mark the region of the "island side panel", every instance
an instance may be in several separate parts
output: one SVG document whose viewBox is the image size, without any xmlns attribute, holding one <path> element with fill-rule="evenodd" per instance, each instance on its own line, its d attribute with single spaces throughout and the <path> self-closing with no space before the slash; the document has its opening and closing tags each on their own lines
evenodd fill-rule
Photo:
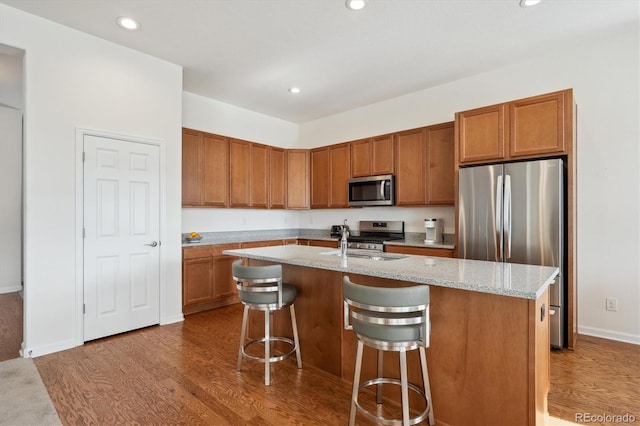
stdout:
<svg viewBox="0 0 640 426">
<path fill-rule="evenodd" d="M 548 395 L 550 387 L 550 352 L 549 317 L 550 313 L 549 294 L 548 288 L 539 299 L 529 301 L 529 305 L 531 310 L 529 317 L 530 340 L 529 349 L 529 368 L 530 370 L 529 377 L 535 378 L 533 383 L 534 389 L 530 392 L 529 407 L 529 414 L 530 412 L 529 424 L 541 425 L 546 423 L 548 419 Z"/>
</svg>

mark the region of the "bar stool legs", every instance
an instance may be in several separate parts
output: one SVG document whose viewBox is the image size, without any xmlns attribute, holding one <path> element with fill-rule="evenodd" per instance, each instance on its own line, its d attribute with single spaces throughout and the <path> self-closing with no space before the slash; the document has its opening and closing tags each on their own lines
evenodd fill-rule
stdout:
<svg viewBox="0 0 640 426">
<path fill-rule="evenodd" d="M 297 360 L 297 367 L 302 369 L 302 364 L 296 318 L 294 304 L 289 305 L 293 332 L 293 340 L 283 337 L 275 337 L 271 335 L 273 310 L 264 309 L 264 337 L 251 340 L 246 343 L 246 334 L 248 319 L 248 315 L 250 308 L 247 304 L 244 307 L 239 352 L 238 351 L 237 371 L 241 371 L 242 360 L 245 358 L 265 363 L 265 385 L 270 386 L 270 364 L 287 358 L 295 352 Z M 293 347 L 290 352 L 280 356 L 272 356 L 274 341 L 279 341 L 291 344 Z M 245 350 L 250 345 L 259 342 L 264 342 L 264 358 L 248 355 Z"/>
<path fill-rule="evenodd" d="M 425 347 L 419 347 L 419 353 L 423 384 L 424 390 L 408 382 L 406 348 L 399 348 L 400 380 L 383 377 L 382 350 L 377 350 L 377 377 L 360 384 L 361 378 L 362 361 L 364 345 L 362 341 L 358 340 L 349 421 L 349 426 L 354 426 L 356 415 L 358 411 L 380 424 L 409 426 L 419 423 L 428 417 L 429 425 L 435 425 L 435 420 L 431 403 L 431 396 L 426 359 Z M 372 414 L 361 406 L 358 400 L 360 390 L 368 386 L 376 385 L 376 402 L 382 405 L 382 387 L 383 383 L 399 384 L 401 389 L 402 420 L 388 419 Z M 409 405 L 409 388 L 424 398 L 426 406 L 425 410 L 414 418 L 410 418 Z"/>
</svg>

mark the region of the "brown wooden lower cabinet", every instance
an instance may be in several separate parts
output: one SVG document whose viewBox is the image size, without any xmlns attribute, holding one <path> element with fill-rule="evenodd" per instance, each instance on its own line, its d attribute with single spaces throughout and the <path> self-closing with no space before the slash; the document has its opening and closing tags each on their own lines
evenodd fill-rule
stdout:
<svg viewBox="0 0 640 426">
<path fill-rule="evenodd" d="M 277 246 L 285 244 L 284 241 L 291 241 L 289 240 L 285 240 L 279 239 L 281 240 L 267 240 L 263 241 L 245 242 L 241 243 L 241 248 L 245 249 L 252 248 L 264 247 Z"/>
<path fill-rule="evenodd" d="M 338 248 L 339 246 L 339 241 L 326 240 L 306 239 L 299 239 L 298 242 L 299 245 L 304 245 L 321 247 Z"/>
<path fill-rule="evenodd" d="M 430 345 L 427 350 L 428 368 L 436 423 L 447 425 L 544 425 L 549 389 L 549 325 L 548 316 L 549 296 L 547 290 L 536 300 L 531 300 L 431 285 L 430 290 L 430 314 L 431 326 Z M 357 339 L 353 332 L 344 330 L 343 317 L 342 280 L 344 275 L 349 275 L 352 281 L 366 285 L 392 287 L 417 285 L 412 283 L 374 277 L 283 264 L 283 280 L 296 286 L 299 292 L 295 304 L 303 365 L 312 365 L 349 381 L 353 379 Z M 288 309 L 274 313 L 274 335 L 292 336 Z M 362 375 L 362 381 L 375 377 L 375 350 L 365 347 Z M 407 354 L 410 383 L 421 383 L 420 370 L 417 350 Z M 263 332 L 263 316 L 261 312 L 250 312 L 249 336 L 256 337 Z M 385 375 L 398 376 L 398 353 L 386 352 L 384 358 Z M 385 396 L 398 402 L 400 397 L 396 389 L 385 389 Z M 250 259 L 252 266 L 269 263 Z"/>
<path fill-rule="evenodd" d="M 453 249 L 432 248 L 411 246 L 403 246 L 385 245 L 385 251 L 391 253 L 409 254 L 425 256 L 432 256 L 452 258 L 453 256 Z"/>
<path fill-rule="evenodd" d="M 237 257 L 221 254 L 224 250 L 241 248 L 239 243 L 183 248 L 183 275 L 182 279 L 183 293 L 183 314 L 186 315 L 239 302 L 232 275 L 231 266 Z"/>
</svg>

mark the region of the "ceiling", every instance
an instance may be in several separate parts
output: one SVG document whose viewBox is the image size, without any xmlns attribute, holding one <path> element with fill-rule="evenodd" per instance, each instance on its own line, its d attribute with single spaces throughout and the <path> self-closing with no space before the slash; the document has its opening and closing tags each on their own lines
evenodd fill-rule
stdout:
<svg viewBox="0 0 640 426">
<path fill-rule="evenodd" d="M 588 44 L 617 31 L 625 31 L 638 26 L 640 5 L 639 0 L 544 0 L 535 7 L 521 8 L 518 0 L 368 0 L 367 8 L 358 12 L 346 10 L 344 0 L 0 0 L 5 4 L 174 63 L 184 67 L 183 87 L 186 91 L 295 123 L 301 123 L 413 92 L 528 59 L 553 50 Z M 141 28 L 133 32 L 124 31 L 115 24 L 118 16 L 130 16 L 141 22 Z M 288 92 L 290 86 L 299 86 L 302 92 L 295 95 Z"/>
</svg>

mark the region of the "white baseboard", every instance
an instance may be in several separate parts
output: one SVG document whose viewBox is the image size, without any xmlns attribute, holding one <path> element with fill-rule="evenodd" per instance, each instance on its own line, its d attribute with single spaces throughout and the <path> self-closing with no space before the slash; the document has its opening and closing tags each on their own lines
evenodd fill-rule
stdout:
<svg viewBox="0 0 640 426">
<path fill-rule="evenodd" d="M 586 335 L 612 340 L 639 345 L 640 345 L 640 336 L 626 333 L 622 333 L 609 330 L 592 327 L 578 326 L 578 334 Z"/>
<path fill-rule="evenodd" d="M 24 288 L 21 285 L 20 286 L 2 287 L 0 287 L 0 294 L 11 293 L 20 291 Z"/>
<path fill-rule="evenodd" d="M 77 343 L 74 339 L 69 339 L 71 340 L 67 340 L 48 345 L 32 347 L 25 347 L 21 350 L 23 357 L 28 358 L 33 358 L 57 352 L 73 348 L 79 345 Z"/>
<path fill-rule="evenodd" d="M 166 325 L 179 322 L 183 322 L 185 317 L 181 314 L 177 314 L 179 315 L 170 316 L 162 319 L 162 320 L 159 325 Z"/>
</svg>

